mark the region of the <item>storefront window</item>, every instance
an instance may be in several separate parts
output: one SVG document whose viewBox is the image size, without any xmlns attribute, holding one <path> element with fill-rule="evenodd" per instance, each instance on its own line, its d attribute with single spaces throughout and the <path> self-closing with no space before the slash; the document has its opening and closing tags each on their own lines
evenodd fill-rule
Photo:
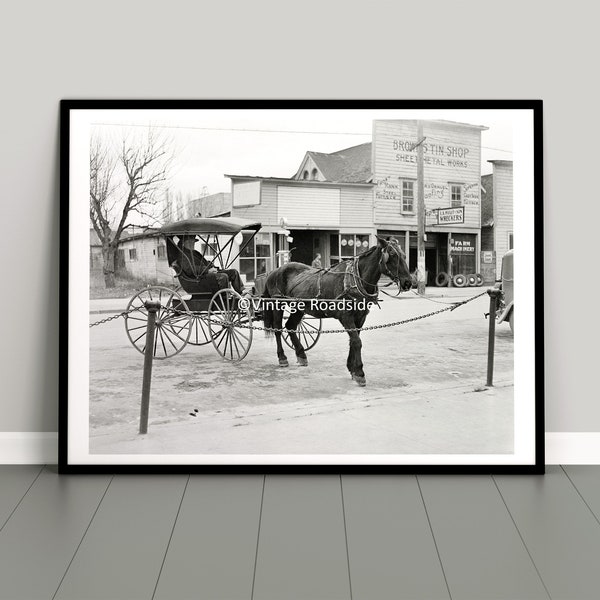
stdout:
<svg viewBox="0 0 600 600">
<path fill-rule="evenodd" d="M 342 260 L 346 260 L 364 252 L 369 248 L 369 234 L 343 234 L 341 235 L 330 235 L 330 260 L 332 265 Z"/>
<path fill-rule="evenodd" d="M 240 273 L 246 276 L 246 281 L 254 281 L 258 275 L 264 274 L 271 270 L 271 256 L 272 252 L 271 245 L 271 235 L 268 233 L 258 233 L 250 243 L 245 247 L 240 256 Z M 246 243 L 253 235 L 244 232 L 242 245 Z"/>
<path fill-rule="evenodd" d="M 465 234 L 451 233 L 450 248 L 452 260 L 452 275 L 461 274 L 472 274 L 476 272 L 476 250 L 477 236 L 473 234 Z"/>
</svg>

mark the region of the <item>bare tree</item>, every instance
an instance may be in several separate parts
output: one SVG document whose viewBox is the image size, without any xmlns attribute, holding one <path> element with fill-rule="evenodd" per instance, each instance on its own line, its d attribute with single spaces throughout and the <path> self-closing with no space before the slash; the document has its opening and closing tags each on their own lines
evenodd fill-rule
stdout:
<svg viewBox="0 0 600 600">
<path fill-rule="evenodd" d="M 106 288 L 115 287 L 115 273 L 117 249 L 123 233 L 127 228 L 134 227 L 146 228 L 157 222 L 156 208 L 159 204 L 159 195 L 167 178 L 169 167 L 173 157 L 173 152 L 168 141 L 158 136 L 150 127 L 144 139 L 124 137 L 120 148 L 117 152 L 97 136 L 92 138 L 90 150 L 90 219 L 102 246 L 103 270 Z"/>
</svg>

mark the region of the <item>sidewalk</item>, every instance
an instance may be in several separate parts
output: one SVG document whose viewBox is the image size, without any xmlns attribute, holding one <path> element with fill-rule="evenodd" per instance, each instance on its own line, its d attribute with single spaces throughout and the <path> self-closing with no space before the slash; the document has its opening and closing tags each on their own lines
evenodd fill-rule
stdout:
<svg viewBox="0 0 600 600">
<path fill-rule="evenodd" d="M 152 407 L 148 436 L 137 435 L 137 423 L 122 424 L 105 431 L 91 430 L 90 448 L 93 453 L 125 454 L 303 454 L 309 452 L 313 454 L 479 454 L 512 453 L 514 448 L 513 431 L 513 386 L 510 381 L 500 380 L 491 388 L 486 388 L 479 381 L 471 380 L 458 385 L 436 386 L 419 386 L 390 390 L 386 393 L 372 396 L 351 387 L 343 397 L 314 399 L 271 406 L 238 406 L 235 410 L 202 411 L 184 420 L 180 417 L 170 420 L 160 416 L 152 417 Z"/>
</svg>

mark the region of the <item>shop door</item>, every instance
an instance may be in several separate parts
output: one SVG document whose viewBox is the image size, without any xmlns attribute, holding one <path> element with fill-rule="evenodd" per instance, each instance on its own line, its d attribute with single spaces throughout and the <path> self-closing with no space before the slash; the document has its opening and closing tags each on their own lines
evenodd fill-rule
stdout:
<svg viewBox="0 0 600 600">
<path fill-rule="evenodd" d="M 291 230 L 291 236 L 293 237 L 293 241 L 289 244 L 291 252 L 291 261 L 300 262 L 309 265 L 312 263 L 313 257 L 313 232 L 309 230 Z"/>
</svg>

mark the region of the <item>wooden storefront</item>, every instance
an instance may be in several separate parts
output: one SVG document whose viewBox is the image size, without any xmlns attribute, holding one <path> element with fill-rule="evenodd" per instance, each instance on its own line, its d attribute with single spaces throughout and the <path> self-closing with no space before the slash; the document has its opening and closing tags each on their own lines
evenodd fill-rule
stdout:
<svg viewBox="0 0 600 600">
<path fill-rule="evenodd" d="M 482 126 L 443 121 L 423 121 L 424 193 L 426 219 L 425 262 L 430 286 L 439 272 L 470 274 L 480 271 L 481 193 L 480 185 L 481 161 L 481 131 L 487 128 Z M 373 143 L 372 152 L 374 191 L 374 223 L 381 235 L 393 233 L 402 239 L 411 271 L 417 267 L 417 120 L 378 120 L 373 122 Z"/>
</svg>

